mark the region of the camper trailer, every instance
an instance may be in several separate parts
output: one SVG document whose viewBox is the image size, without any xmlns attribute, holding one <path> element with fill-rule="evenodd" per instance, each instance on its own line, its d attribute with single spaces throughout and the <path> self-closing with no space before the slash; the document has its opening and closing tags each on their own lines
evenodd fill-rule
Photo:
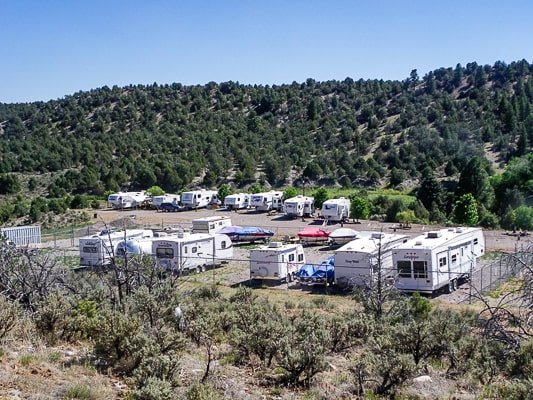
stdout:
<svg viewBox="0 0 533 400">
<path fill-rule="evenodd" d="M 152 252 L 155 256 L 157 265 L 165 269 L 181 273 L 186 273 L 192 271 L 200 272 L 205 270 L 207 266 L 215 266 L 226 262 L 233 257 L 233 249 L 231 240 L 227 235 L 219 234 L 191 233 L 184 233 L 172 238 L 163 238 L 152 241 Z"/>
<path fill-rule="evenodd" d="M 457 288 L 458 281 L 469 276 L 476 263 L 476 259 L 485 253 L 485 243 L 483 233 L 480 228 L 451 228 L 428 232 L 410 240 L 393 250 L 392 255 L 394 268 L 397 275 L 396 286 L 399 290 L 410 292 L 432 293 L 442 288 L 447 289 L 450 293 Z"/>
<path fill-rule="evenodd" d="M 335 199 L 331 199 L 324 202 L 321 209 L 321 215 L 326 222 L 338 222 L 343 221 L 349 218 L 350 209 L 351 203 L 349 199 L 343 197 Z"/>
<path fill-rule="evenodd" d="M 183 206 L 189 209 L 195 209 L 202 208 L 206 207 L 210 205 L 218 204 L 218 192 L 216 191 L 202 189 L 200 190 L 184 192 L 181 195 L 181 202 Z"/>
<path fill-rule="evenodd" d="M 140 192 L 120 192 L 108 195 L 108 205 L 113 208 L 118 209 L 135 208 L 141 206 L 142 203 L 146 201 L 149 197 L 144 190 Z"/>
<path fill-rule="evenodd" d="M 226 216 L 212 216 L 192 220 L 192 233 L 215 233 L 224 227 L 232 225 L 230 217 Z"/>
<path fill-rule="evenodd" d="M 314 198 L 300 195 L 290 198 L 284 201 L 283 206 L 283 210 L 285 214 L 289 217 L 293 218 L 297 217 L 310 216 L 314 213 Z"/>
<path fill-rule="evenodd" d="M 250 199 L 251 195 L 244 193 L 239 193 L 237 194 L 233 194 L 229 195 L 224 198 L 224 206 L 231 210 L 246 209 L 250 207 Z"/>
<path fill-rule="evenodd" d="M 300 268 L 305 262 L 305 256 L 302 245 L 298 244 L 284 244 L 280 242 L 271 242 L 268 246 L 264 246 L 250 251 L 250 278 L 253 280 L 263 279 L 289 282 L 295 279 L 297 273 Z"/>
<path fill-rule="evenodd" d="M 335 282 L 339 287 L 362 286 L 368 284 L 377 278 L 377 274 L 381 269 L 381 278 L 385 279 L 394 275 L 392 259 L 392 250 L 407 241 L 408 237 L 404 235 L 393 234 L 389 234 L 378 232 L 360 232 L 360 236 L 336 250 L 334 254 L 335 260 Z"/>
<path fill-rule="evenodd" d="M 180 195 L 174 194 L 163 194 L 165 195 L 155 196 L 152 199 L 152 205 L 158 210 L 160 210 L 163 203 L 169 203 L 175 205 L 179 205 L 180 201 Z"/>
<path fill-rule="evenodd" d="M 153 241 L 163 238 L 169 238 L 178 236 L 178 232 L 168 232 L 158 231 L 153 233 L 154 237 L 135 237 L 121 240 L 116 244 L 115 249 L 116 249 L 115 253 L 117 257 L 135 256 L 144 255 L 152 255 L 152 247 Z"/>
<path fill-rule="evenodd" d="M 79 240 L 80 258 L 80 266 L 103 266 L 110 263 L 112 255 L 116 253 L 116 246 L 121 240 L 135 238 L 149 238 L 153 236 L 153 232 L 149 230 L 131 229 L 133 230 L 119 231 L 110 231 L 104 230 L 97 234 L 80 238 Z"/>
<path fill-rule="evenodd" d="M 271 192 L 258 193 L 251 195 L 251 207 L 255 207 L 256 211 L 265 211 L 278 210 L 278 211 L 282 209 L 282 199 L 283 193 L 278 191 L 269 191 Z"/>
</svg>

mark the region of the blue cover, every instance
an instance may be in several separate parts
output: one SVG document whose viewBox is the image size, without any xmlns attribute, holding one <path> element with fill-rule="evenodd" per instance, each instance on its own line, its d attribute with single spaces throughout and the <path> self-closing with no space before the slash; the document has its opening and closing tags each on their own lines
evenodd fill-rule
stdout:
<svg viewBox="0 0 533 400">
<path fill-rule="evenodd" d="M 233 241 L 246 240 L 251 240 L 266 239 L 272 237 L 275 233 L 272 231 L 256 227 L 227 226 L 222 228 L 217 232 L 219 233 L 228 235 Z"/>
<path fill-rule="evenodd" d="M 297 279 L 309 278 L 315 273 L 316 269 L 316 268 L 314 264 L 304 264 L 299 270 L 296 275 Z"/>
<path fill-rule="evenodd" d="M 330 256 L 320 264 L 311 277 L 311 281 L 318 282 L 320 279 L 321 283 L 332 283 L 334 280 L 334 256 Z"/>
</svg>

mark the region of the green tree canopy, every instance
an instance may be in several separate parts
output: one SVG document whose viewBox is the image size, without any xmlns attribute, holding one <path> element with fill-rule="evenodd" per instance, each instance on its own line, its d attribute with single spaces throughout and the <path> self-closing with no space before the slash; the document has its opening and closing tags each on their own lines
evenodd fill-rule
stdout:
<svg viewBox="0 0 533 400">
<path fill-rule="evenodd" d="M 351 202 L 350 213 L 351 217 L 357 220 L 362 219 L 366 219 L 370 216 L 371 207 L 370 203 L 366 197 L 356 195 L 350 197 Z"/>
<path fill-rule="evenodd" d="M 476 225 L 478 222 L 478 218 L 477 203 L 474 197 L 471 193 L 467 193 L 459 197 L 459 199 L 455 202 L 453 212 L 453 221 L 459 224 L 462 224 L 470 226 Z"/>
</svg>

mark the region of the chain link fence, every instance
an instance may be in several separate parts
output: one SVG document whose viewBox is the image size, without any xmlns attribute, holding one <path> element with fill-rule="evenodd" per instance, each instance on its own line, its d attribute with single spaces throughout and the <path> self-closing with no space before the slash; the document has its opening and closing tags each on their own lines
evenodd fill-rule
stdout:
<svg viewBox="0 0 533 400">
<path fill-rule="evenodd" d="M 533 265 L 533 242 L 525 242 L 516 248 L 516 252 L 505 254 L 501 254 L 498 259 L 485 263 L 480 263 L 478 267 L 473 271 L 470 282 L 471 288 L 468 302 L 472 302 L 472 297 L 479 293 L 483 294 L 495 289 L 509 279 L 520 275 L 525 266 L 529 266 Z"/>
</svg>

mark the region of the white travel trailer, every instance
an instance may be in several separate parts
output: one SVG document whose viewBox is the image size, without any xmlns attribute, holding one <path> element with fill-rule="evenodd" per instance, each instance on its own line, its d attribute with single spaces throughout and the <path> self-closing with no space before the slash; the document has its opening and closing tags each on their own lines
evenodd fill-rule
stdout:
<svg viewBox="0 0 533 400">
<path fill-rule="evenodd" d="M 239 193 L 235 194 L 230 194 L 224 198 L 224 206 L 231 210 L 246 209 L 250 207 L 250 201 L 251 195 L 244 193 Z"/>
<path fill-rule="evenodd" d="M 108 203 L 112 208 L 119 209 L 133 208 L 138 207 L 145 201 L 150 197 L 143 191 L 138 192 L 120 192 L 108 195 Z"/>
<path fill-rule="evenodd" d="M 393 250 L 392 254 L 395 271 L 397 275 L 396 286 L 399 290 L 410 292 L 432 293 L 444 287 L 450 292 L 456 290 L 458 281 L 469 276 L 476 264 L 476 258 L 484 254 L 485 250 L 485 242 L 481 228 L 450 228 L 437 231 L 427 232 L 427 234 L 418 236 L 410 240 Z"/>
<path fill-rule="evenodd" d="M 381 267 L 381 278 L 385 279 L 394 275 L 392 259 L 392 250 L 407 241 L 408 237 L 404 235 L 382 233 L 380 232 L 361 232 L 358 237 L 336 250 L 334 254 L 335 259 L 334 263 L 335 267 L 335 282 L 340 287 L 363 286 L 368 284 L 377 278 L 377 274 Z"/>
<path fill-rule="evenodd" d="M 152 252 L 155 256 L 156 264 L 161 267 L 169 270 L 181 273 L 185 273 L 192 271 L 200 272 L 205 270 L 208 266 L 215 266 L 226 262 L 233 257 L 233 249 L 231 239 L 226 235 L 221 234 L 185 233 L 171 238 L 161 238 L 152 242 Z"/>
<path fill-rule="evenodd" d="M 192 220 L 192 229 L 193 233 L 215 233 L 224 227 L 232 225 L 231 218 L 227 216 L 212 216 Z"/>
<path fill-rule="evenodd" d="M 120 231 L 110 231 L 104 230 L 97 234 L 80 238 L 79 240 L 80 258 L 80 266 L 103 266 L 109 264 L 112 256 L 116 253 L 116 246 L 121 240 L 135 238 L 148 238 L 153 236 L 153 231 L 149 230 L 131 229 L 132 230 Z"/>
<path fill-rule="evenodd" d="M 282 210 L 282 201 L 283 193 L 278 191 L 270 191 L 268 192 L 258 193 L 251 195 L 251 207 L 255 207 L 257 211 L 261 211 Z"/>
<path fill-rule="evenodd" d="M 300 195 L 290 198 L 284 201 L 283 206 L 283 210 L 285 214 L 289 217 L 294 217 L 311 216 L 314 212 L 314 198 Z"/>
<path fill-rule="evenodd" d="M 321 209 L 321 215 L 324 219 L 326 221 L 336 222 L 343 221 L 349 218 L 350 209 L 351 203 L 349 199 L 342 197 L 335 199 L 331 199 L 324 202 Z"/>
<path fill-rule="evenodd" d="M 216 191 L 202 189 L 199 190 L 184 192 L 181 195 L 181 201 L 182 205 L 190 209 L 204 208 L 210 205 L 218 203 L 218 192 Z"/>
<path fill-rule="evenodd" d="M 162 204 L 165 203 L 169 203 L 177 205 L 179 205 L 180 201 L 180 195 L 174 194 L 163 194 L 165 195 L 155 196 L 152 199 L 152 204 L 155 208 L 159 210 L 160 209 Z"/>
<path fill-rule="evenodd" d="M 125 240 L 123 239 L 118 242 L 115 247 L 115 253 L 117 257 L 135 256 L 142 255 L 152 255 L 152 245 L 154 240 L 162 239 L 162 237 L 169 238 L 178 236 L 178 233 L 169 233 L 158 231 L 160 232 L 154 232 L 154 237 L 138 237 L 130 238 Z"/>
<path fill-rule="evenodd" d="M 296 274 L 302 265 L 305 264 L 305 256 L 303 248 L 301 244 L 284 244 L 280 242 L 271 242 L 268 246 L 264 246 L 250 251 L 250 276 L 251 280 L 258 279 L 272 280 L 289 282 L 295 279 Z"/>
</svg>

